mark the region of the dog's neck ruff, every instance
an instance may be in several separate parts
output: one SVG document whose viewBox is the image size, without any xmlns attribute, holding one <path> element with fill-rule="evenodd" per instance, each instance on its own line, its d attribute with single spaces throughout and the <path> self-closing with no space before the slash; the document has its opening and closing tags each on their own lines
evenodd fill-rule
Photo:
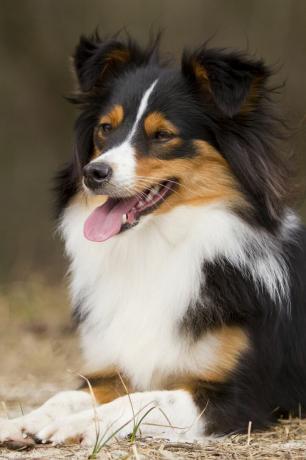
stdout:
<svg viewBox="0 0 306 460">
<path fill-rule="evenodd" d="M 287 269 L 280 247 L 267 233 L 253 229 L 222 204 L 197 207 L 181 206 L 166 214 L 146 217 L 140 225 L 104 243 L 92 243 L 83 237 L 84 222 L 92 210 L 78 202 L 66 209 L 60 226 L 66 243 L 66 249 L 71 261 L 71 292 L 74 305 L 81 305 L 81 339 L 86 362 L 92 371 L 111 366 L 117 366 L 133 376 L 135 385 L 145 388 L 154 386 L 153 377 L 156 369 L 165 374 L 177 371 L 177 367 L 196 366 L 199 350 L 195 353 L 194 363 L 190 363 L 190 349 L 186 340 L 179 338 L 178 325 L 191 305 L 196 301 L 205 280 L 203 269 L 204 262 L 216 262 L 222 258 L 249 274 L 260 289 L 264 288 L 273 299 L 287 295 Z M 297 224 L 296 217 L 289 212 L 281 230 L 286 239 Z M 204 354 L 209 361 L 210 344 Z"/>
</svg>

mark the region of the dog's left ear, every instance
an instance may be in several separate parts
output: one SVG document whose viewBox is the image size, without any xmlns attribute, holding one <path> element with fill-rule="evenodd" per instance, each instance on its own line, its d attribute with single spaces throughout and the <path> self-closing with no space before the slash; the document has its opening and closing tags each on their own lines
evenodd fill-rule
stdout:
<svg viewBox="0 0 306 460">
<path fill-rule="evenodd" d="M 205 47 L 192 53 L 184 52 L 182 60 L 182 72 L 187 79 L 192 82 L 207 100 L 211 100 L 225 116 L 232 117 L 240 112 L 253 110 L 264 91 L 264 84 L 270 73 L 261 60 L 252 60 L 248 58 L 241 53 L 228 52 L 218 49 L 208 49 Z"/>
<path fill-rule="evenodd" d="M 101 39 L 97 33 L 89 37 L 81 36 L 79 43 L 76 48 L 73 58 L 75 72 L 79 83 L 80 89 L 84 92 L 88 92 L 107 84 L 110 78 L 116 77 L 129 68 L 133 66 L 135 67 L 158 58 L 158 37 L 145 49 L 141 49 L 134 41 L 129 38 L 124 41 L 118 40 L 117 38 L 105 39 Z"/>
</svg>

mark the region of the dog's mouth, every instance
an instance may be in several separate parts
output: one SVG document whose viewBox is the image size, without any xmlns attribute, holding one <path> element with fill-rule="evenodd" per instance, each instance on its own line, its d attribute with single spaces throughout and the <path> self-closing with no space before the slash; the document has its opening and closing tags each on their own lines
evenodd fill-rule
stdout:
<svg viewBox="0 0 306 460">
<path fill-rule="evenodd" d="M 90 215 L 85 222 L 84 227 L 84 235 L 86 239 L 96 242 L 103 242 L 120 233 L 133 227 L 138 224 L 142 216 L 149 214 L 155 210 L 174 192 L 177 182 L 175 179 L 168 179 L 152 186 L 140 193 L 128 198 L 115 198 L 109 197 L 106 203 L 96 208 Z"/>
</svg>

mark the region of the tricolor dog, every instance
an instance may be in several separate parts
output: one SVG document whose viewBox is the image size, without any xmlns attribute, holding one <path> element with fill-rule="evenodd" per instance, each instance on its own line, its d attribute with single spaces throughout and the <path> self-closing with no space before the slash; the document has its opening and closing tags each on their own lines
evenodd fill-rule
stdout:
<svg viewBox="0 0 306 460">
<path fill-rule="evenodd" d="M 81 108 L 75 127 L 75 146 L 71 162 L 58 174 L 56 187 L 59 225 L 70 261 L 71 293 L 74 317 L 77 321 L 88 378 L 95 397 L 95 408 L 86 382 L 80 390 L 59 393 L 34 412 L 15 420 L 1 422 L 0 439 L 18 438 L 24 432 L 42 441 L 60 443 L 73 439 L 87 445 L 94 445 L 97 434 L 117 432 L 116 436 L 128 436 L 142 416 L 141 435 L 190 441 L 208 436 L 247 431 L 250 421 L 253 429 L 264 428 L 282 416 L 306 413 L 306 232 L 289 203 L 289 170 L 279 154 L 282 124 L 274 108 L 269 84 L 270 72 L 263 62 L 234 51 L 204 47 L 183 54 L 180 65 L 160 59 L 157 43 L 143 49 L 131 40 L 103 39 L 96 35 L 89 38 L 82 37 L 74 55 L 74 67 L 78 83 L 78 93 L 71 98 Z"/>
</svg>

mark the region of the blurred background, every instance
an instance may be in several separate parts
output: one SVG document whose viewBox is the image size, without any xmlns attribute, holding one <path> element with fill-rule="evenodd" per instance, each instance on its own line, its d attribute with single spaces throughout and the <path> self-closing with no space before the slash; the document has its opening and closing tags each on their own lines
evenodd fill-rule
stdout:
<svg viewBox="0 0 306 460">
<path fill-rule="evenodd" d="M 73 53 L 74 47 L 81 33 L 90 33 L 98 26 L 101 33 L 113 33 L 125 26 L 140 42 L 146 42 L 150 30 L 164 29 L 163 47 L 166 52 L 172 52 L 179 58 L 182 47 L 194 47 L 212 36 L 212 45 L 236 47 L 252 52 L 279 68 L 277 82 L 286 81 L 286 85 L 279 99 L 282 109 L 291 125 L 297 128 L 290 145 L 300 157 L 301 169 L 306 170 L 306 121 L 306 0 L 298 0 L 86 0 L 0 0 L 0 55 L 1 69 L 0 80 L 1 102 L 0 107 L 1 203 L 0 234 L 0 282 L 16 281 L 38 275 L 47 279 L 49 283 L 57 283 L 62 277 L 65 265 L 61 243 L 54 232 L 55 226 L 52 216 L 51 180 L 54 173 L 70 156 L 72 140 L 72 128 L 76 110 L 62 98 L 74 87 L 69 56 Z M 302 213 L 306 218 L 306 206 L 301 202 Z"/>
<path fill-rule="evenodd" d="M 254 53 L 279 69 L 277 83 L 287 81 L 278 103 L 294 131 L 290 147 L 298 156 L 301 182 L 305 182 L 306 162 L 306 0 L 47 0 L 0 0 L 0 156 L 0 188 L 0 347 L 0 401 L 5 400 L 11 410 L 20 411 L 21 401 L 27 401 L 34 405 L 60 387 L 66 385 L 72 374 L 67 369 L 79 369 L 79 355 L 69 316 L 67 293 L 63 280 L 66 267 L 62 244 L 55 232 L 55 224 L 52 218 L 52 195 L 50 191 L 54 173 L 70 157 L 72 142 L 72 127 L 76 115 L 75 108 L 66 102 L 62 96 L 69 94 L 73 87 L 70 57 L 81 34 L 91 34 L 98 26 L 101 34 L 113 33 L 125 27 L 138 41 L 146 43 L 150 30 L 164 30 L 163 50 L 174 54 L 178 60 L 183 47 L 193 47 L 212 37 L 211 45 L 238 48 Z M 306 216 L 305 201 L 302 196 L 299 204 L 304 220 Z M 43 386 L 42 381 L 49 383 Z"/>
</svg>

